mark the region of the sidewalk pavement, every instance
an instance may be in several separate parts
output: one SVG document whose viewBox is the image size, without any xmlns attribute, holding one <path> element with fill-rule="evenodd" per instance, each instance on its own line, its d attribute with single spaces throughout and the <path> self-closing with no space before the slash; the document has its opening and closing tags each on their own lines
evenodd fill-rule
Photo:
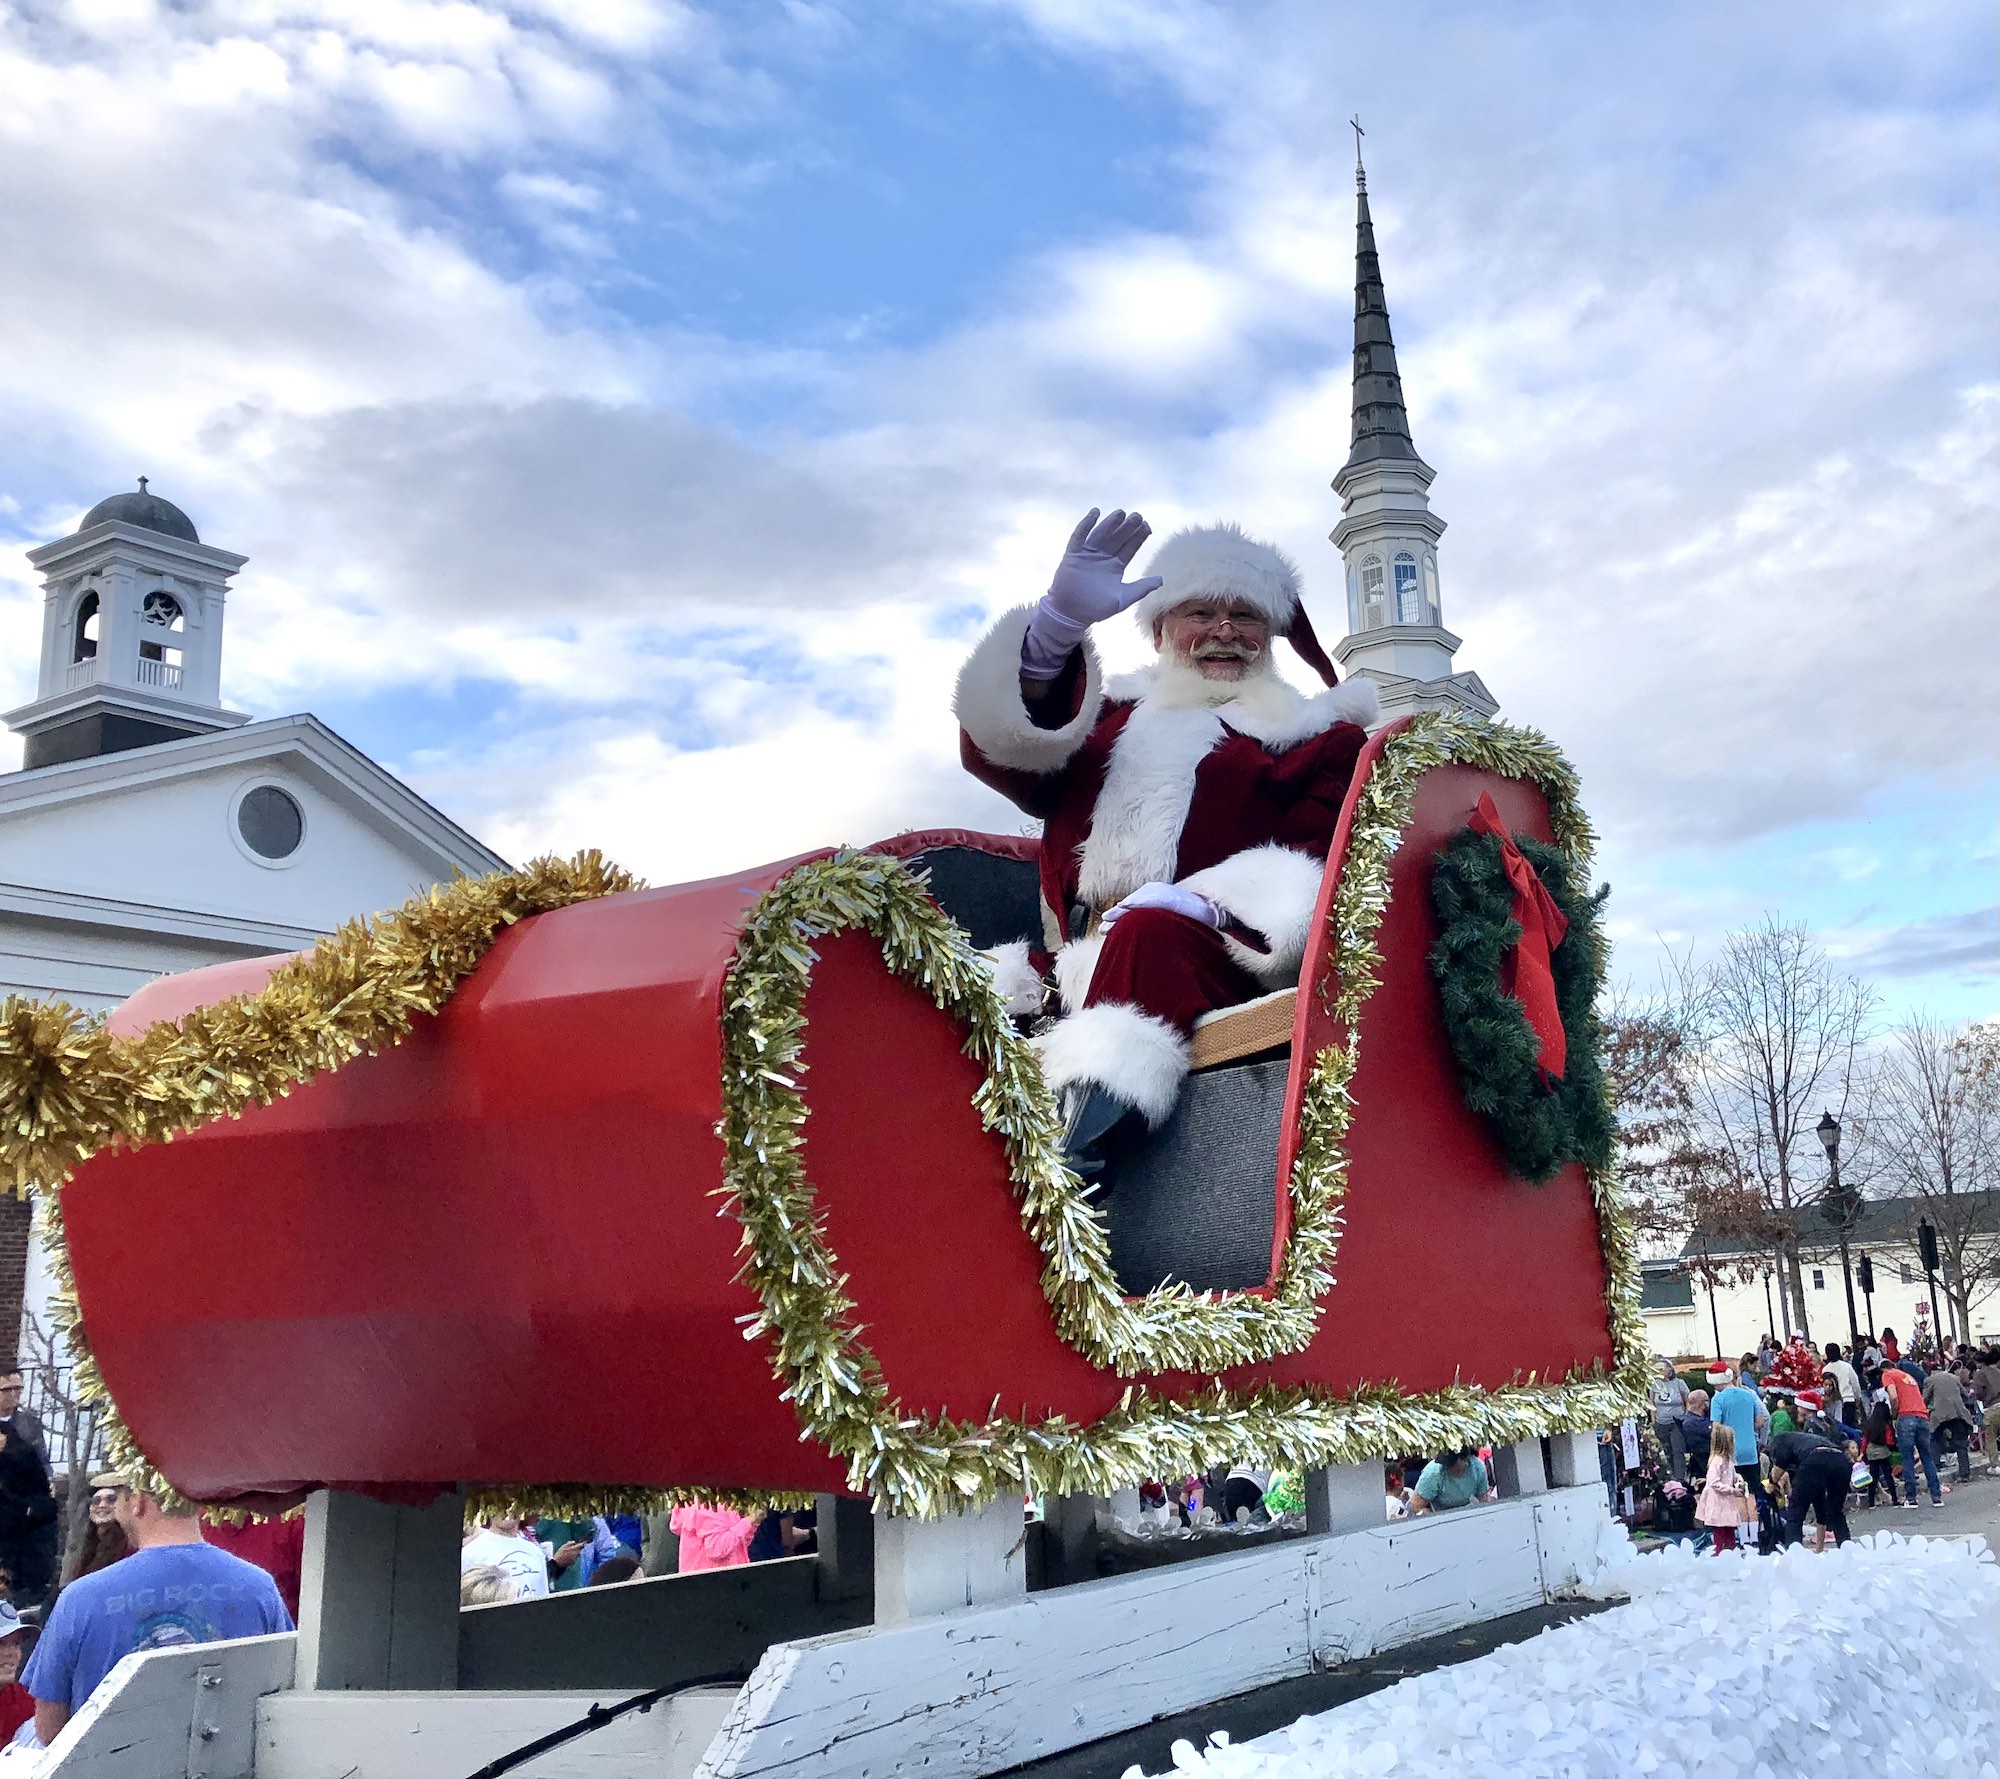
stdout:
<svg viewBox="0 0 2000 1779">
<path fill-rule="evenodd" d="M 1887 1530 L 1909 1535 L 1984 1534 L 1995 1551 L 2000 1554 L 2000 1477 L 1986 1472 L 1975 1457 L 1973 1478 L 1962 1484 L 1956 1478 L 1955 1459 L 1940 1466 L 1940 1478 L 1950 1489 L 1939 1509 L 1930 1508 L 1919 1467 L 1919 1498 L 1924 1504 L 1915 1510 L 1889 1507 L 1884 1499 L 1873 1511 L 1849 1509 L 1849 1526 L 1856 1536 Z"/>
</svg>

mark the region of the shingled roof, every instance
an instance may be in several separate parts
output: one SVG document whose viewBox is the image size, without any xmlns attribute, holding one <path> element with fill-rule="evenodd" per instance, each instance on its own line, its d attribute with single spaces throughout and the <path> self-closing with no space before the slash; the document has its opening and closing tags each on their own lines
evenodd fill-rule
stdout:
<svg viewBox="0 0 2000 1779">
<path fill-rule="evenodd" d="M 1851 1249 L 1915 1247 L 1917 1224 L 1927 1216 L 1937 1223 L 1939 1201 L 1914 1195 L 1863 1200 L 1858 1219 L 1849 1237 Z M 1822 1214 L 1816 1200 L 1789 1213 L 1802 1249 L 1810 1252 L 1833 1251 L 1837 1246 L 1837 1232 Z M 2000 1190 L 1958 1195 L 1952 1202 L 1980 1233 L 2000 1240 Z M 1757 1251 L 1760 1245 L 1731 1234 L 1709 1233 L 1705 1242 L 1699 1229 L 1684 1242 L 1679 1258 L 1715 1257 Z"/>
</svg>

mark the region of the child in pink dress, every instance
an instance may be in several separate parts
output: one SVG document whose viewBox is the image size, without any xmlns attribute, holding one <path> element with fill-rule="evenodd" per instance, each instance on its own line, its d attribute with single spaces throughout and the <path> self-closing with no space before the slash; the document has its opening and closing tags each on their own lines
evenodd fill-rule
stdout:
<svg viewBox="0 0 2000 1779">
<path fill-rule="evenodd" d="M 1718 1553 L 1736 1548 L 1738 1527 L 1743 1524 L 1750 1504 L 1747 1490 L 1735 1467 L 1735 1445 L 1733 1429 L 1718 1421 L 1712 1427 L 1706 1477 L 1697 1502 L 1694 1520 L 1711 1531 L 1714 1549 Z"/>
</svg>

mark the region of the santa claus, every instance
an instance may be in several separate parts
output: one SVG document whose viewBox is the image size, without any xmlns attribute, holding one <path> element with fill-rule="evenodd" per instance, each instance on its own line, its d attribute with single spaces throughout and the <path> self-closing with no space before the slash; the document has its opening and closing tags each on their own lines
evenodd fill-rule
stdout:
<svg viewBox="0 0 2000 1779">
<path fill-rule="evenodd" d="M 1340 685 L 1303 612 L 1297 567 L 1279 551 L 1228 524 L 1180 531 L 1157 548 L 1146 578 L 1123 578 L 1150 529 L 1139 513 L 1090 511 L 1075 529 L 1045 597 L 1000 619 L 961 670 L 954 699 L 965 766 L 1043 823 L 1040 872 L 1047 951 L 1033 959 L 1023 945 L 995 962 L 1011 1006 L 1040 997 L 1032 968 L 1052 957 L 1063 1016 L 1036 1040 L 1047 1077 L 1061 1095 L 1070 1165 L 1099 1179 L 1124 1139 L 1170 1115 L 1188 1067 L 1190 1034 L 1197 1016 L 1295 983 L 1335 823 L 1377 700 L 1368 681 Z M 1152 666 L 1106 683 L 1088 635 L 1092 625 L 1131 609 L 1157 652 Z M 1282 634 L 1328 687 L 1308 697 L 1275 673 L 1271 643 Z"/>
</svg>

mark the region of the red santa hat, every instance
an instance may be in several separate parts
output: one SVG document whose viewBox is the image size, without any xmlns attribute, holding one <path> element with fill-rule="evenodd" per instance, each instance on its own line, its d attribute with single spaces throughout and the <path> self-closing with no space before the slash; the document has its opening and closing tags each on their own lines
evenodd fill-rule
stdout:
<svg viewBox="0 0 2000 1779">
<path fill-rule="evenodd" d="M 1809 1414 L 1819 1412 L 1823 1405 L 1823 1394 L 1818 1390 L 1802 1390 L 1795 1393 L 1795 1400 L 1798 1406 Z"/>
<path fill-rule="evenodd" d="M 1253 607 L 1278 635 L 1282 635 L 1327 686 L 1337 684 L 1338 675 L 1319 642 L 1303 606 L 1298 565 L 1273 544 L 1251 537 L 1233 523 L 1186 528 L 1167 537 L 1156 549 L 1146 570 L 1162 582 L 1131 609 L 1150 638 L 1166 615 L 1183 604 L 1202 599 L 1241 601 Z"/>
<path fill-rule="evenodd" d="M 1707 1369 L 1706 1376 L 1711 1386 L 1718 1389 L 1728 1385 L 1732 1376 L 1730 1367 L 1725 1363 L 1718 1361 Z"/>
</svg>

